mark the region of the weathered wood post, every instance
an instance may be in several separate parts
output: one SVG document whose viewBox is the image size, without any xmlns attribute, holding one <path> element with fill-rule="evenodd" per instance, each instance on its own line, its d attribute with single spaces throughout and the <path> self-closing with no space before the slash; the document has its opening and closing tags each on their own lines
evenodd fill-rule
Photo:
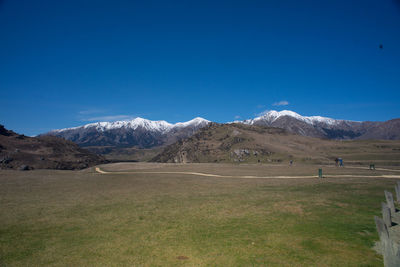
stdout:
<svg viewBox="0 0 400 267">
<path fill-rule="evenodd" d="M 384 244 L 387 244 L 389 240 L 389 234 L 388 229 L 386 226 L 386 225 L 382 219 L 376 216 L 374 216 L 376 226 L 380 239 L 380 240 L 382 243 L 382 247 L 384 247 Z"/>
<path fill-rule="evenodd" d="M 392 226 L 391 213 L 390 209 L 387 205 L 386 203 L 382 203 L 382 214 L 383 220 L 385 224 L 387 227 L 388 228 Z"/>
<path fill-rule="evenodd" d="M 385 193 L 385 197 L 387 202 L 387 206 L 388 206 L 392 214 L 395 214 L 396 210 L 395 209 L 393 197 L 392 193 L 385 190 L 384 193 Z"/>
<path fill-rule="evenodd" d="M 396 233 L 395 227 L 398 227 L 398 225 L 392 225 L 392 219 L 396 214 L 392 193 L 384 190 L 386 201 L 386 203 L 382 203 L 382 213 L 383 219 L 376 216 L 374 217 L 377 230 L 379 235 L 381 251 L 384 259 L 384 267 L 396 267 L 400 266 L 400 248 L 399 237 Z M 400 183 L 396 183 L 396 194 L 398 198 L 397 192 L 400 192 Z"/>
<path fill-rule="evenodd" d="M 392 240 L 391 239 L 388 228 L 387 229 L 386 225 L 382 219 L 376 216 L 375 217 L 375 222 L 380 239 L 384 261 L 384 266 L 387 267 L 396 267 L 400 266 L 400 250 L 398 244 Z"/>
<path fill-rule="evenodd" d="M 395 186 L 395 190 L 396 194 L 397 202 L 400 203 L 400 182 L 397 182 Z"/>
</svg>

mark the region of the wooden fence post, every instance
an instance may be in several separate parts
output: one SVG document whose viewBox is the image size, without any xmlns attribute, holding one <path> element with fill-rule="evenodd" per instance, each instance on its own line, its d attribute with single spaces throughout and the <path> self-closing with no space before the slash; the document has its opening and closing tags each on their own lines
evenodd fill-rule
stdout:
<svg viewBox="0 0 400 267">
<path fill-rule="evenodd" d="M 397 199 L 397 203 L 400 203 L 400 182 L 397 182 L 395 186 L 396 197 Z"/>
<path fill-rule="evenodd" d="M 392 193 L 384 190 L 386 201 L 386 203 L 382 203 L 382 213 L 383 219 L 376 216 L 374 217 L 376 226 L 379 236 L 381 249 L 384 260 L 384 267 L 396 267 L 400 266 L 400 249 L 399 236 L 393 232 L 392 223 L 392 216 L 394 216 L 396 212 Z M 396 196 L 399 202 L 400 199 L 398 193 L 400 193 L 400 183 L 396 183 Z M 399 227 L 395 225 L 394 227 Z"/>
<path fill-rule="evenodd" d="M 391 212 L 389 208 L 386 203 L 382 203 L 382 214 L 383 220 L 387 228 L 391 227 L 392 226 L 391 213 Z"/>
<path fill-rule="evenodd" d="M 385 193 L 385 197 L 387 202 L 387 206 L 388 206 L 392 214 L 395 214 L 396 210 L 395 209 L 394 203 L 393 196 L 391 192 L 385 190 L 384 193 Z"/>
</svg>

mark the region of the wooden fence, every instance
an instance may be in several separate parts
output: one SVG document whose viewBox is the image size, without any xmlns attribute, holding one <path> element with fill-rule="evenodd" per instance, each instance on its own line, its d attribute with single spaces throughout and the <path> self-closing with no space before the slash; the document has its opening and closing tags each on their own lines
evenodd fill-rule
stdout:
<svg viewBox="0 0 400 267">
<path fill-rule="evenodd" d="M 386 203 L 382 203 L 382 218 L 375 216 L 375 221 L 380 240 L 380 245 L 381 251 L 384 258 L 384 266 L 389 267 L 400 267 L 400 211 L 397 211 L 395 207 L 395 202 L 392 193 L 388 191 L 384 191 Z M 400 203 L 400 182 L 397 182 L 395 188 L 397 203 Z"/>
</svg>

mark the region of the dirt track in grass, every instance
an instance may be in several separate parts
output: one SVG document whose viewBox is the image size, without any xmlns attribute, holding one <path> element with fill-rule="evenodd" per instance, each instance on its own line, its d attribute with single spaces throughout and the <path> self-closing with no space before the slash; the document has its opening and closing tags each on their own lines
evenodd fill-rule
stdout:
<svg viewBox="0 0 400 267">
<path fill-rule="evenodd" d="M 151 163 L 116 163 L 118 164 L 104 165 L 109 171 L 104 170 L 100 167 L 95 167 L 95 172 L 103 174 L 177 174 L 201 176 L 209 177 L 224 178 L 260 179 L 281 179 L 295 179 L 318 178 L 318 175 L 278 175 L 277 170 L 281 173 L 294 173 L 290 171 L 294 171 L 298 170 L 303 173 L 307 170 L 312 171 L 311 168 L 318 169 L 314 166 L 287 166 L 282 164 L 268 165 L 266 166 L 270 169 L 264 171 L 268 173 L 271 172 L 277 173 L 273 175 L 232 175 L 212 173 L 184 171 L 194 166 L 203 165 L 215 166 L 214 165 L 222 166 L 226 168 L 232 168 L 232 173 L 238 168 L 237 165 L 227 164 L 173 164 Z M 345 167 L 319 166 L 317 167 L 327 169 L 329 174 L 323 174 L 324 179 L 328 177 L 333 178 L 360 177 L 381 178 L 400 178 L 399 169 L 378 168 L 374 170 L 371 170 L 365 167 L 359 167 L 353 166 Z M 249 164 L 247 165 L 253 166 L 253 170 L 250 170 L 250 173 L 254 173 L 255 168 L 265 169 L 265 165 Z M 178 171 L 178 169 L 183 169 L 182 171 Z"/>
</svg>

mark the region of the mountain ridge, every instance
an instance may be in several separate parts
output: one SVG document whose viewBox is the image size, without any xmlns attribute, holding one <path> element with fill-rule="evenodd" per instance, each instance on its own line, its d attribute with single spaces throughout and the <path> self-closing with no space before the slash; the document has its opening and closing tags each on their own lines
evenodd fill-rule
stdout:
<svg viewBox="0 0 400 267">
<path fill-rule="evenodd" d="M 272 110 L 261 116 L 252 119 L 236 122 L 250 125 L 254 125 L 272 127 L 282 128 L 299 135 L 321 138 L 345 140 L 354 139 L 382 139 L 395 140 L 400 139 L 400 119 L 395 119 L 383 122 L 377 121 L 356 121 L 340 119 L 335 119 L 319 116 L 303 116 L 295 112 L 287 110 L 279 111 Z M 386 127 L 381 128 L 384 124 Z"/>
<path fill-rule="evenodd" d="M 287 110 L 278 111 L 274 110 L 271 110 L 260 116 L 253 119 L 244 120 L 243 123 L 252 125 L 253 123 L 257 121 L 264 120 L 268 121 L 272 123 L 281 117 L 286 116 L 292 117 L 306 122 L 310 124 L 312 124 L 316 122 L 321 122 L 329 124 L 334 124 L 341 121 L 350 121 L 352 120 L 347 120 L 335 119 L 327 117 L 317 116 L 303 116 L 293 111 Z"/>
<path fill-rule="evenodd" d="M 169 145 L 177 141 L 190 137 L 200 129 L 210 124 L 212 121 L 198 117 L 186 122 L 170 123 L 164 120 L 154 121 L 141 118 L 136 118 L 132 120 L 109 122 L 98 122 L 76 127 L 54 130 L 42 135 L 51 135 L 64 138 L 74 142 L 81 146 L 100 154 L 109 153 L 115 148 L 125 148 L 148 149 Z M 273 110 L 252 119 L 232 122 L 237 124 L 281 128 L 291 133 L 299 135 L 327 139 L 345 140 L 360 139 L 378 139 L 395 140 L 400 139 L 400 119 L 395 119 L 385 122 L 381 122 L 341 120 L 318 116 L 303 116 L 295 112 L 288 110 L 277 111 Z"/>
<path fill-rule="evenodd" d="M 197 125 L 202 123 L 206 123 L 211 122 L 201 117 L 197 117 L 193 119 L 186 122 L 179 122 L 174 124 L 166 122 L 165 120 L 155 121 L 150 120 L 139 117 L 132 120 L 126 120 L 111 122 L 102 122 L 90 123 L 85 125 L 74 127 L 60 129 L 56 129 L 49 132 L 50 133 L 57 133 L 70 130 L 74 130 L 83 128 L 88 129 L 86 128 L 96 127 L 96 129 L 102 131 L 124 127 L 133 129 L 137 129 L 138 127 L 142 127 L 148 130 L 161 131 L 166 131 L 176 127 L 186 127 L 192 125 Z"/>
<path fill-rule="evenodd" d="M 208 120 L 198 117 L 189 121 L 172 124 L 165 121 L 153 121 L 141 118 L 136 118 L 132 120 L 109 122 L 102 122 L 92 123 L 81 126 L 56 130 L 51 131 L 42 135 L 50 135 L 64 138 L 74 142 L 83 147 L 97 147 L 101 146 L 120 147 L 136 147 L 140 149 L 145 149 L 170 144 L 182 138 L 189 137 L 199 129 L 210 123 Z"/>
</svg>

